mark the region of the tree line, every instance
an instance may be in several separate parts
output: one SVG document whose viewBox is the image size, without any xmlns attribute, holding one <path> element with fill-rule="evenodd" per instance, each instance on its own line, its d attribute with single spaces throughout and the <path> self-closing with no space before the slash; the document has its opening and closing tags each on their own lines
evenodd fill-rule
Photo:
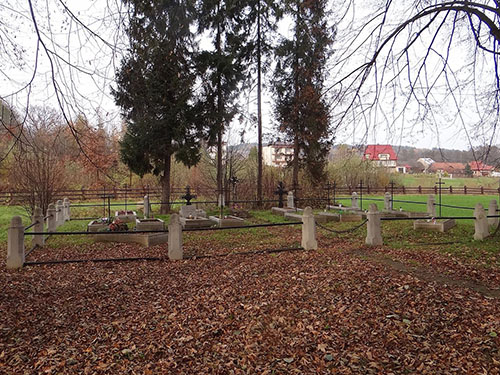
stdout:
<svg viewBox="0 0 500 375">
<path fill-rule="evenodd" d="M 149 173 L 159 175 L 163 187 L 162 212 L 168 211 L 171 163 L 173 158 L 191 167 L 200 161 L 202 143 L 215 147 L 217 157 L 217 191 L 221 197 L 224 191 L 223 168 L 224 149 L 223 134 L 239 112 L 238 101 L 240 92 L 256 84 L 258 95 L 257 127 L 259 135 L 257 177 L 257 200 L 262 201 L 262 119 L 261 112 L 262 72 L 268 69 L 271 56 L 275 63 L 272 84 L 275 100 L 274 110 L 281 132 L 294 148 L 293 169 L 293 184 L 298 185 L 299 171 L 303 166 L 312 180 L 318 181 L 324 177 L 326 156 L 330 147 L 329 130 L 330 120 L 323 92 L 325 69 L 335 32 L 329 27 L 325 0 L 306 1 L 290 0 L 279 2 L 264 0 L 155 1 L 125 0 L 131 14 L 126 31 L 130 42 L 129 49 L 117 72 L 116 86 L 112 93 L 125 118 L 127 129 L 121 144 L 121 157 L 133 172 L 142 175 Z M 285 18 L 289 21 L 290 37 L 280 37 L 278 43 L 272 43 L 278 36 L 276 28 L 278 21 Z M 203 48 L 200 44 L 201 39 L 210 46 Z"/>
</svg>

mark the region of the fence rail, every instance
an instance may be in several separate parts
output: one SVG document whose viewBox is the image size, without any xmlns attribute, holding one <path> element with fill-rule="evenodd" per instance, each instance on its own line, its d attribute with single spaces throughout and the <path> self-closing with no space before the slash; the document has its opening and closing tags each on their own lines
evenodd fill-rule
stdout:
<svg viewBox="0 0 500 375">
<path fill-rule="evenodd" d="M 148 187 L 134 188 L 120 188 L 119 187 L 106 189 L 73 189 L 61 190 L 54 193 L 53 200 L 68 198 L 73 201 L 99 200 L 109 196 L 115 199 L 140 199 L 147 195 L 154 198 L 161 198 L 161 189 Z M 436 185 L 431 187 L 417 186 L 393 186 L 377 187 L 363 186 L 363 194 L 383 194 L 391 191 L 395 194 L 401 195 L 438 194 L 440 188 Z M 459 187 L 448 186 L 442 187 L 441 194 L 490 195 L 500 195 L 500 188 L 470 187 L 465 186 Z M 0 190 L 0 202 L 9 203 L 14 203 L 32 197 L 33 192 L 10 190 Z M 350 195 L 354 192 L 360 192 L 359 186 L 330 188 L 330 196 L 335 191 L 336 195 L 346 194 Z M 209 197 L 216 197 L 217 194 L 215 189 L 200 188 L 198 189 L 192 188 L 191 192 L 195 195 Z M 171 190 L 171 200 L 182 196 L 185 192 L 185 187 L 173 187 Z M 276 197 L 269 194 L 264 197 L 264 201 L 274 201 Z M 325 197 L 306 197 L 305 194 L 300 198 L 305 199 L 322 199 Z M 301 193 L 301 188 L 297 190 Z"/>
</svg>

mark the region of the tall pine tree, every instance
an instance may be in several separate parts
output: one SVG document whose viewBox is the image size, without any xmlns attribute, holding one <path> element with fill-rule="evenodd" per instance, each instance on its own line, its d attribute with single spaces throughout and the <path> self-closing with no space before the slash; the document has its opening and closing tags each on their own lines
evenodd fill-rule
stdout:
<svg viewBox="0 0 500 375">
<path fill-rule="evenodd" d="M 203 85 L 204 107 L 199 107 L 208 126 L 212 131 L 211 143 L 217 145 L 217 188 L 219 196 L 222 197 L 224 188 L 223 152 L 223 135 L 227 125 L 232 121 L 237 109 L 236 100 L 239 93 L 239 87 L 244 77 L 241 56 L 241 48 L 243 44 L 244 36 L 242 32 L 245 23 L 243 9 L 246 2 L 241 0 L 206 0 L 198 2 L 198 24 L 200 33 L 207 32 L 212 39 L 213 48 L 202 52 L 198 57 L 198 68 L 202 78 Z"/>
<path fill-rule="evenodd" d="M 171 156 L 189 166 L 196 164 L 200 158 L 200 138 L 203 129 L 197 119 L 193 106 L 193 86 L 195 79 L 193 68 L 194 37 L 190 28 L 193 23 L 194 6 L 191 0 L 164 1 L 124 0 L 130 11 L 130 23 L 127 31 L 130 41 L 129 53 L 123 60 L 116 77 L 117 87 L 113 92 L 117 104 L 121 107 L 127 123 L 127 131 L 121 143 L 121 157 L 131 170 L 141 176 L 150 172 L 160 176 L 162 188 L 162 199 L 161 212 L 165 213 L 169 211 Z"/>
<path fill-rule="evenodd" d="M 277 65 L 275 70 L 273 86 L 276 95 L 275 112 L 279 125 L 279 129 L 294 146 L 293 165 L 293 185 L 298 185 L 299 169 L 304 166 L 312 180 L 317 182 L 324 177 L 324 167 L 327 154 L 331 143 L 328 139 L 329 121 L 328 109 L 322 93 L 324 84 L 325 69 L 331 45 L 333 41 L 334 31 L 328 27 L 326 7 L 327 0 L 288 0 L 286 12 L 290 15 L 294 22 L 292 38 L 282 40 L 276 51 Z"/>
<path fill-rule="evenodd" d="M 258 138 L 257 157 L 258 161 L 257 182 L 257 200 L 260 207 L 263 198 L 262 185 L 263 166 L 262 121 L 262 75 L 266 72 L 270 65 L 267 58 L 273 53 L 272 42 L 276 35 L 277 24 L 282 16 L 282 3 L 271 0 L 249 0 L 244 11 L 246 15 L 245 20 L 246 24 L 245 31 L 246 38 L 243 53 L 244 60 L 248 62 L 247 67 L 248 79 L 251 83 L 256 81 L 257 97 L 257 128 Z"/>
</svg>

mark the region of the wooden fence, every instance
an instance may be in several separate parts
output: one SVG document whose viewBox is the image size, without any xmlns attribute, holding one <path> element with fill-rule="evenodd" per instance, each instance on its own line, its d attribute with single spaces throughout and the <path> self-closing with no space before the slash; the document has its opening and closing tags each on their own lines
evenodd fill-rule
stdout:
<svg viewBox="0 0 500 375">
<path fill-rule="evenodd" d="M 161 195 L 161 191 L 158 187 L 152 188 L 147 187 L 137 188 L 123 188 L 115 187 L 108 189 L 75 189 L 57 191 L 54 196 L 54 200 L 62 199 L 66 197 L 73 201 L 98 200 L 103 199 L 103 197 L 111 196 L 114 200 L 137 199 L 142 199 L 146 194 L 155 199 L 159 199 Z M 367 194 L 381 195 L 392 190 L 394 194 L 439 194 L 439 189 L 437 185 L 430 187 L 415 186 L 417 187 L 395 186 L 377 187 L 363 186 L 362 194 Z M 331 184 L 329 188 L 324 187 L 321 192 L 315 191 L 303 192 L 298 188 L 298 195 L 302 197 L 319 198 L 326 198 L 328 194 L 332 198 L 334 193 L 337 196 L 350 195 L 354 192 L 360 193 L 360 187 L 336 187 L 335 190 Z M 469 187 L 465 186 L 461 187 L 449 187 L 442 187 L 441 194 L 448 194 L 492 195 L 500 195 L 500 188 Z M 31 196 L 31 193 L 26 191 L 0 190 L 0 203 L 14 204 L 21 201 L 25 198 Z M 217 199 L 216 189 L 198 188 L 198 189 L 192 188 L 191 192 L 200 198 L 213 199 Z M 180 199 L 185 192 L 185 187 L 173 187 L 171 190 L 171 201 Z M 277 199 L 277 195 L 267 193 L 266 200 L 272 200 Z M 239 199 L 251 200 L 256 198 L 238 195 Z"/>
</svg>

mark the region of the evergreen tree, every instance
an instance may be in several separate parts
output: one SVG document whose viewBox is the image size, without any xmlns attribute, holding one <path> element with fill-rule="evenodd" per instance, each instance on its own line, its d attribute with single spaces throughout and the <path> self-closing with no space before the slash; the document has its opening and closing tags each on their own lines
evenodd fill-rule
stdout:
<svg viewBox="0 0 500 375">
<path fill-rule="evenodd" d="M 247 2 L 246 15 L 247 29 L 245 33 L 247 36 L 244 59 L 248 62 L 248 72 L 250 81 L 254 81 L 254 76 L 256 73 L 257 103 L 257 123 L 258 137 L 257 158 L 258 162 L 257 169 L 257 200 L 260 206 L 262 203 L 262 176 L 263 172 L 262 141 L 262 74 L 269 68 L 269 63 L 264 59 L 272 53 L 272 48 L 271 41 L 276 35 L 276 29 L 278 20 L 282 17 L 282 3 L 271 0 L 251 0 Z"/>
<path fill-rule="evenodd" d="M 293 168 L 293 185 L 298 185 L 299 168 L 303 165 L 313 181 L 318 181 L 324 177 L 325 160 L 331 144 L 328 139 L 329 117 L 328 109 L 322 94 L 324 83 L 325 66 L 329 55 L 329 50 L 333 40 L 334 32 L 328 27 L 326 10 L 327 0 L 312 0 L 308 1 L 294 0 L 287 0 L 287 13 L 294 19 L 294 33 L 292 38 L 283 40 L 277 49 L 277 65 L 274 77 L 274 90 L 276 94 L 275 112 L 279 125 L 279 130 L 283 132 L 289 141 L 293 141 L 294 153 L 292 162 Z"/>
<path fill-rule="evenodd" d="M 217 144 L 217 186 L 218 194 L 221 195 L 224 188 L 223 178 L 224 174 L 223 165 L 223 153 L 222 140 L 225 128 L 231 121 L 236 113 L 237 108 L 236 101 L 238 94 L 238 89 L 244 77 L 241 57 L 244 38 L 244 15 L 242 11 L 246 2 L 239 0 L 206 0 L 198 2 L 198 24 L 200 33 L 208 32 L 212 38 L 213 50 L 203 51 L 198 57 L 198 67 L 203 83 L 202 89 L 203 91 L 204 103 L 198 107 L 202 115 L 211 131 L 209 145 Z"/>
<path fill-rule="evenodd" d="M 141 176 L 150 172 L 160 176 L 162 188 L 162 199 L 161 212 L 166 213 L 169 209 L 171 156 L 189 166 L 195 165 L 200 160 L 199 143 L 203 129 L 194 114 L 193 105 L 193 85 L 195 81 L 192 60 L 194 49 L 193 35 L 190 29 L 193 22 L 193 5 L 190 0 L 168 1 L 156 0 L 152 1 L 134 0 L 125 0 L 131 11 L 130 24 L 127 31 L 130 39 L 130 47 L 128 55 L 124 58 L 117 74 L 117 89 L 112 91 L 117 104 L 122 108 L 127 124 L 127 130 L 121 143 L 121 159 L 135 173 Z"/>
<path fill-rule="evenodd" d="M 464 172 L 466 176 L 467 177 L 471 177 L 473 176 L 473 172 L 471 167 L 469 163 L 468 162 L 465 166 Z"/>
</svg>

